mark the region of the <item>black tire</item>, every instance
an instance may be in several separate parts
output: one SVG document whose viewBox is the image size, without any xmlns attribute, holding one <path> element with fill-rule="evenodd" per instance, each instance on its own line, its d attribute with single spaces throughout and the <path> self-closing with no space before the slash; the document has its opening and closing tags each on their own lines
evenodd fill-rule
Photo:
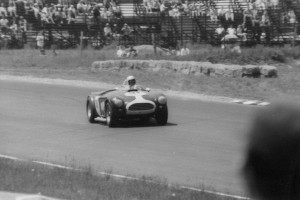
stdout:
<svg viewBox="0 0 300 200">
<path fill-rule="evenodd" d="M 88 120 L 90 123 L 94 123 L 96 122 L 95 119 L 97 116 L 94 103 L 92 101 L 90 98 L 91 97 L 88 97 L 86 107 L 86 112 Z"/>
<path fill-rule="evenodd" d="M 168 110 L 167 105 L 166 107 L 162 109 L 157 111 L 155 117 L 157 124 L 162 126 L 167 124 L 168 118 Z"/>
<path fill-rule="evenodd" d="M 117 119 L 116 118 L 111 105 L 110 103 L 106 103 L 106 123 L 108 127 L 112 127 L 116 126 Z"/>
</svg>

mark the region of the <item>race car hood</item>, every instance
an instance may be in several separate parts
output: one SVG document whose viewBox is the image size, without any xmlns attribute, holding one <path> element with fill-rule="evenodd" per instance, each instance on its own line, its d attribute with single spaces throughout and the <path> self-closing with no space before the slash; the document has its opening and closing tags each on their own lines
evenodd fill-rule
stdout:
<svg viewBox="0 0 300 200">
<path fill-rule="evenodd" d="M 155 101 L 159 96 L 163 96 L 163 94 L 156 92 L 150 92 L 139 90 L 114 90 L 116 91 L 111 91 L 105 94 L 105 97 L 106 95 L 108 99 L 112 99 L 112 98 L 116 97 L 123 100 L 124 101 L 130 103 L 128 102 L 136 101 L 137 99 L 141 101 Z"/>
</svg>

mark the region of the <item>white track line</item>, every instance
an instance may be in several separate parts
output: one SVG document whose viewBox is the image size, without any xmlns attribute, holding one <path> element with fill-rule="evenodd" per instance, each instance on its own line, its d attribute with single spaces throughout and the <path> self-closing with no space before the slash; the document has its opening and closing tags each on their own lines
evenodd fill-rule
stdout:
<svg viewBox="0 0 300 200">
<path fill-rule="evenodd" d="M 25 161 L 25 160 L 15 157 L 5 155 L 1 154 L 0 153 L 0 158 L 4 158 L 14 160 Z"/>
<path fill-rule="evenodd" d="M 183 186 L 180 186 L 180 188 L 194 191 L 203 192 L 213 194 L 220 196 L 229 197 L 239 199 L 249 200 L 251 198 L 245 197 L 244 197 L 236 195 L 232 195 L 224 193 L 217 192 L 208 190 L 204 190 L 196 188 Z"/>
<path fill-rule="evenodd" d="M 255 100 L 251 100 L 243 102 L 244 105 L 257 105 L 259 102 Z"/>
<path fill-rule="evenodd" d="M 258 106 L 266 106 L 271 104 L 268 102 L 261 102 L 263 103 L 259 103 Z"/>
<path fill-rule="evenodd" d="M 232 195 L 224 193 L 206 190 L 199 189 L 197 188 L 182 186 L 180 186 L 181 189 L 185 189 L 199 192 L 203 192 L 220 196 L 229 197 L 237 199 L 249 200 L 250 198 L 236 195 Z M 60 168 L 65 169 L 76 170 L 80 170 L 74 168 L 56 164 L 46 162 L 38 161 L 32 161 L 33 163 L 45 165 Z M 111 176 L 113 177 L 126 179 L 137 180 L 141 180 L 141 179 L 133 177 L 115 174 L 110 173 L 106 172 L 98 172 L 99 174 L 107 176 Z M 25 160 L 10 156 L 0 154 L 0 157 L 8 159 L 16 160 L 25 161 Z M 151 182 L 153 181 L 149 181 L 147 182 Z M 171 184 L 170 186 L 172 186 Z"/>
<path fill-rule="evenodd" d="M 34 163 L 45 165 L 59 168 L 66 169 L 76 170 L 76 169 L 69 167 L 61 165 L 50 163 L 38 161 L 31 161 Z"/>
<path fill-rule="evenodd" d="M 99 174 L 107 176 L 112 176 L 113 177 L 127 179 L 136 180 L 140 180 L 140 179 L 132 177 L 121 175 L 115 174 L 104 172 L 98 172 Z"/>
<path fill-rule="evenodd" d="M 40 195 L 23 195 L 25 196 L 16 197 L 16 200 L 31 200 L 35 199 L 40 200 L 58 200 L 56 199 Z"/>
</svg>

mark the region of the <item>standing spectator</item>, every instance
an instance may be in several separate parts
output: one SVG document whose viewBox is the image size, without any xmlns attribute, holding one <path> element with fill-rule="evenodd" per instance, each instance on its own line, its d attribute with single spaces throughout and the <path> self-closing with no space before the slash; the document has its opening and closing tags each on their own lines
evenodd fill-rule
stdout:
<svg viewBox="0 0 300 200">
<path fill-rule="evenodd" d="M 229 22 L 231 24 L 233 21 L 234 23 L 234 13 L 232 7 L 229 5 L 225 12 L 225 18 L 228 24 Z"/>
<path fill-rule="evenodd" d="M 9 22 L 7 18 L 5 17 L 1 17 L 0 15 L 0 27 L 2 32 L 5 33 L 8 31 L 9 27 Z"/>
<path fill-rule="evenodd" d="M 189 10 L 188 3 L 186 0 L 185 2 L 181 4 L 181 5 L 183 12 L 184 15 L 189 15 Z"/>
<path fill-rule="evenodd" d="M 15 1 L 11 1 L 10 0 L 9 5 L 7 9 L 8 13 L 10 17 L 16 17 L 17 16 L 16 11 L 16 6 Z"/>
<path fill-rule="evenodd" d="M 58 5 L 54 6 L 53 15 L 53 19 L 55 23 L 56 24 L 58 25 L 62 23 L 62 18 L 61 11 L 62 7 L 59 3 Z"/>
<path fill-rule="evenodd" d="M 189 7 L 190 15 L 192 18 L 198 16 L 198 9 L 196 5 L 196 2 L 191 3 L 193 4 L 189 4 Z"/>
<path fill-rule="evenodd" d="M 82 0 L 80 0 L 77 5 L 76 7 L 78 14 L 84 14 L 86 11 L 87 6 L 86 5 L 84 1 Z"/>
<path fill-rule="evenodd" d="M 279 4 L 279 0 L 271 0 L 272 2 L 273 8 L 277 8 Z"/>
<path fill-rule="evenodd" d="M 261 27 L 270 26 L 271 24 L 270 25 L 270 20 L 266 10 L 265 10 L 262 15 L 261 17 L 260 24 Z"/>
<path fill-rule="evenodd" d="M 93 10 L 93 14 L 94 22 L 96 25 L 99 25 L 100 21 L 100 14 L 101 16 L 100 11 L 100 7 L 97 5 L 96 5 Z"/>
<path fill-rule="evenodd" d="M 76 11 L 73 5 L 70 5 L 69 9 L 68 10 L 68 17 L 67 15 L 68 19 L 67 17 L 68 20 L 68 24 L 72 24 L 75 23 L 76 17 Z"/>
<path fill-rule="evenodd" d="M 218 10 L 218 19 L 219 19 L 221 24 L 224 24 L 226 20 L 225 17 L 226 10 L 225 10 L 223 6 L 219 9 Z"/>
<path fill-rule="evenodd" d="M 36 3 L 30 8 L 33 10 L 35 18 L 38 19 L 39 19 L 40 15 L 40 13 L 39 15 L 40 11 L 37 3 Z"/>
<path fill-rule="evenodd" d="M 47 14 L 49 14 L 49 5 L 48 4 L 44 4 L 46 5 L 42 8 L 41 12 L 43 12 Z"/>
<path fill-rule="evenodd" d="M 143 0 L 143 5 L 146 10 L 146 12 L 151 13 L 152 11 L 152 9 L 150 3 L 151 0 Z"/>
<path fill-rule="evenodd" d="M 206 7 L 205 2 L 199 1 L 198 0 L 197 5 L 198 15 L 201 16 L 205 16 L 206 14 Z"/>
<path fill-rule="evenodd" d="M 154 0 L 153 6 L 152 9 L 153 12 L 159 12 L 160 10 L 160 4 L 158 0 Z"/>
<path fill-rule="evenodd" d="M 0 16 L 5 17 L 9 16 L 8 15 L 7 11 L 4 5 L 4 3 L 1 3 L 0 8 Z"/>
<path fill-rule="evenodd" d="M 103 4 L 104 8 L 108 9 L 110 6 L 109 0 L 103 0 Z"/>
<path fill-rule="evenodd" d="M 162 16 L 165 16 L 166 10 L 167 12 L 167 6 L 166 8 L 165 3 L 161 3 L 160 7 L 160 11 Z"/>
<path fill-rule="evenodd" d="M 40 31 L 37 36 L 36 38 L 37 42 L 37 46 L 40 51 L 40 55 L 45 55 L 44 44 L 45 37 L 44 36 L 44 32 L 42 31 Z"/>
<path fill-rule="evenodd" d="M 105 6 L 103 9 L 103 12 L 101 12 L 101 16 L 103 19 L 107 19 L 107 9 Z"/>
<path fill-rule="evenodd" d="M 190 51 L 188 47 L 187 49 L 186 43 L 181 49 L 180 54 L 181 56 L 185 56 L 190 54 Z"/>
<path fill-rule="evenodd" d="M 20 30 L 25 31 L 27 31 L 27 20 L 23 18 L 25 17 L 21 16 L 20 15 L 19 24 Z"/>
<path fill-rule="evenodd" d="M 117 24 L 114 24 L 112 30 L 112 32 L 114 40 L 118 41 L 120 37 L 120 30 Z"/>
<path fill-rule="evenodd" d="M 256 7 L 262 10 L 265 10 L 266 8 L 266 2 L 265 4 L 264 0 L 256 0 L 254 3 Z"/>
<path fill-rule="evenodd" d="M 26 36 L 27 28 L 27 20 L 23 18 L 25 17 L 21 16 L 20 15 L 19 24 L 20 30 L 22 35 L 22 39 L 24 43 L 27 43 L 27 34 Z"/>
<path fill-rule="evenodd" d="M 210 7 L 209 10 L 210 20 L 213 22 L 217 22 L 218 20 L 217 11 L 213 8 L 215 7 Z"/>
<path fill-rule="evenodd" d="M 121 44 L 121 46 L 118 46 L 118 49 L 116 53 L 117 57 L 119 57 L 120 58 L 125 56 L 125 53 L 124 48 Z"/>
<path fill-rule="evenodd" d="M 248 29 L 247 30 L 252 28 L 252 23 L 253 17 L 252 12 L 249 7 L 245 9 L 243 13 L 244 17 L 243 24 L 244 24 L 244 28 Z"/>
<path fill-rule="evenodd" d="M 10 28 L 10 30 L 14 33 L 12 34 L 16 35 L 18 30 L 18 25 L 16 21 L 16 18 L 14 18 L 9 28 Z"/>
<path fill-rule="evenodd" d="M 217 36 L 217 42 L 220 43 L 221 43 L 223 37 L 225 36 L 226 32 L 224 27 L 220 24 L 219 23 L 217 30 L 216 28 L 215 32 Z"/>
<path fill-rule="evenodd" d="M 296 16 L 293 10 L 289 10 L 288 13 L 289 19 L 289 23 L 293 23 L 292 24 L 296 23 Z"/>
<path fill-rule="evenodd" d="M 51 21 L 50 21 L 47 13 L 45 12 L 40 12 L 41 20 L 42 23 L 50 24 Z"/>
<path fill-rule="evenodd" d="M 173 10 L 173 16 L 174 18 L 178 18 L 182 15 L 181 14 L 177 5 L 176 4 L 172 10 Z"/>
<path fill-rule="evenodd" d="M 24 16 L 25 14 L 25 4 L 23 0 L 17 0 L 16 3 L 16 12 L 18 16 Z"/>
<path fill-rule="evenodd" d="M 174 17 L 175 15 L 174 9 L 169 9 L 168 14 L 169 16 Z"/>
<path fill-rule="evenodd" d="M 113 12 L 111 7 L 109 7 L 106 12 L 106 16 L 109 23 L 112 19 L 113 17 Z"/>
<path fill-rule="evenodd" d="M 127 26 L 129 25 L 125 23 L 122 29 L 121 28 L 121 33 L 122 31 L 124 41 L 130 41 L 131 39 L 130 40 L 130 35 L 132 32 L 132 30 L 130 26 Z"/>
<path fill-rule="evenodd" d="M 243 25 L 241 24 L 239 24 L 237 28 L 236 33 L 240 40 L 242 41 L 246 41 L 247 39 L 247 35 L 244 31 Z"/>
<path fill-rule="evenodd" d="M 111 39 L 112 39 L 112 30 L 109 24 L 107 23 L 105 27 L 104 28 L 104 35 L 106 40 Z"/>
<path fill-rule="evenodd" d="M 112 6 L 112 10 L 114 17 L 115 17 L 119 20 L 122 16 L 122 14 L 120 6 L 116 5 L 117 6 Z"/>
<path fill-rule="evenodd" d="M 288 12 L 283 12 L 282 15 L 282 19 L 281 19 L 283 24 L 287 24 L 289 21 L 289 17 L 287 13 Z"/>
</svg>

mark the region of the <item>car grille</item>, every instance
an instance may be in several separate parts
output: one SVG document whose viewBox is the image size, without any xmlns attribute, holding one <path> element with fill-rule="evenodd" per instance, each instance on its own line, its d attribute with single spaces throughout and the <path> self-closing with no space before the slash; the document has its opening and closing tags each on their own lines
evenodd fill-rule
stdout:
<svg viewBox="0 0 300 200">
<path fill-rule="evenodd" d="M 134 104 L 130 106 L 128 110 L 132 111 L 145 110 L 150 110 L 154 108 L 154 105 L 153 105 L 149 103 L 136 103 L 138 104 Z"/>
</svg>

